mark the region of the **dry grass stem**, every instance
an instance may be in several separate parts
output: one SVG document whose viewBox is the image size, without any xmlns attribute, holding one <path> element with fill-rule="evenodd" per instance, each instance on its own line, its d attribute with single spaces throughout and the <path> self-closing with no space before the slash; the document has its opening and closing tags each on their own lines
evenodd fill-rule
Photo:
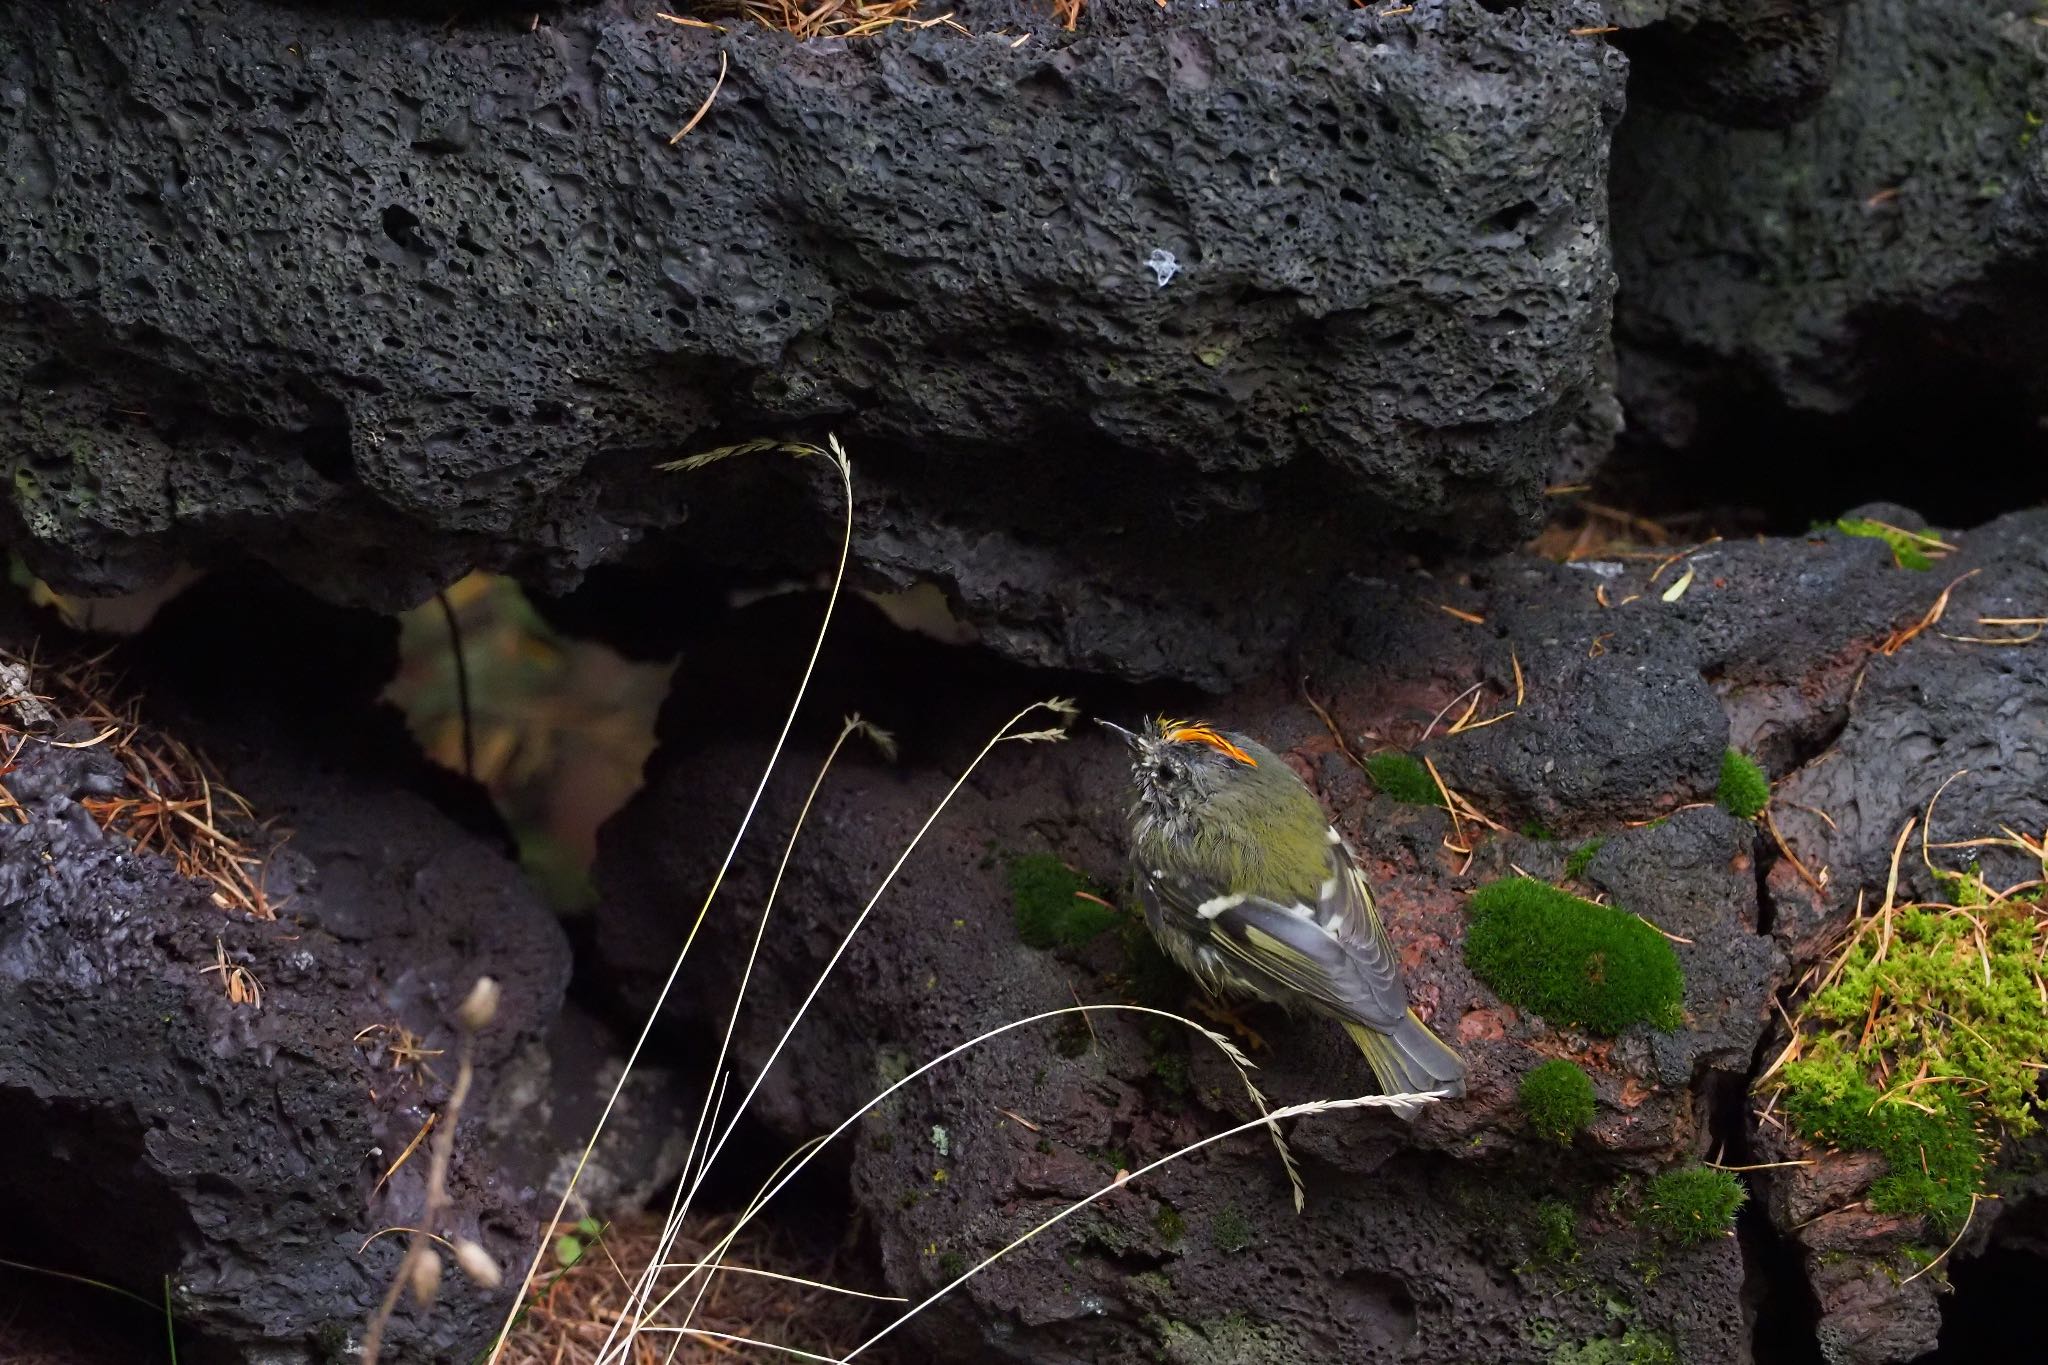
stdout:
<svg viewBox="0 0 2048 1365">
<path fill-rule="evenodd" d="M 844 504 L 844 516 L 840 552 L 826 607 L 798 686 L 755 789 L 678 953 L 565 1185 L 551 1223 L 560 1225 L 591 1157 L 678 978 L 688 954 L 731 867 L 784 750 L 803 699 L 809 689 L 843 586 L 850 553 L 853 524 L 853 491 L 850 460 L 835 436 L 822 448 L 804 443 L 756 441 L 707 452 L 657 467 L 665 471 L 693 472 L 740 453 L 775 451 L 803 458 L 826 458 L 840 475 Z M 494 1365 L 502 1359 L 507 1337 L 518 1310 L 516 1306 L 509 1311 L 488 1359 Z M 522 1282 L 531 1282 L 549 1245 L 544 1237 L 538 1241 Z"/>
<path fill-rule="evenodd" d="M 700 123 L 710 110 L 723 84 L 729 70 L 729 57 L 721 50 L 719 72 L 710 91 L 692 116 L 669 140 L 669 145 L 674 146 L 684 139 Z"/>
<path fill-rule="evenodd" d="M 1924 615 L 1912 625 L 1896 631 L 1879 646 L 1879 652 L 1888 657 L 1893 656 L 1909 642 L 1939 623 L 1946 611 L 1954 589 L 1967 579 L 1980 573 L 1982 569 L 1972 569 L 1955 578 L 1944 588 Z"/>
<path fill-rule="evenodd" d="M 466 1003 L 459 1015 L 461 1026 L 456 1079 L 440 1115 L 445 1119 L 433 1139 L 424 1206 L 419 1224 L 412 1229 L 407 1249 L 381 1302 L 366 1325 L 361 1350 L 362 1365 L 379 1365 L 384 1334 L 402 1293 L 409 1287 L 422 1308 L 430 1306 L 439 1284 L 441 1263 L 433 1244 L 450 1245 L 436 1231 L 435 1224 L 451 1203 L 446 1187 L 460 1115 L 474 1080 L 474 1050 L 476 1030 L 489 1022 L 488 1013 L 474 1013 Z M 495 1007 L 496 985 L 486 976 L 473 985 L 469 1000 L 486 993 Z"/>
<path fill-rule="evenodd" d="M 811 1264 L 816 1258 L 770 1230 L 754 1226 L 732 1241 L 730 1249 L 749 1264 L 717 1266 L 693 1336 L 667 1341 L 642 1339 L 621 1360 L 636 1365 L 721 1365 L 795 1350 L 784 1344 L 798 1333 L 827 1352 L 856 1341 L 871 1323 L 874 1302 L 889 1300 L 775 1270 Z M 598 1365 L 610 1325 L 630 1312 L 634 1284 L 618 1265 L 653 1265 L 665 1236 L 663 1224 L 652 1216 L 608 1228 L 600 1245 L 612 1255 L 608 1265 L 588 1254 L 573 1267 L 542 1272 L 530 1277 L 519 1299 L 526 1309 L 507 1340 L 504 1356 L 509 1365 Z M 709 1264 L 708 1251 L 725 1240 L 737 1220 L 723 1216 L 692 1223 L 670 1242 L 694 1259 L 668 1270 L 696 1269 Z M 650 1321 L 650 1333 L 680 1332 L 680 1312 Z M 742 1354 L 732 1347 L 747 1342 L 755 1348 Z M 549 1241 L 571 1228 L 553 1228 Z"/>
</svg>

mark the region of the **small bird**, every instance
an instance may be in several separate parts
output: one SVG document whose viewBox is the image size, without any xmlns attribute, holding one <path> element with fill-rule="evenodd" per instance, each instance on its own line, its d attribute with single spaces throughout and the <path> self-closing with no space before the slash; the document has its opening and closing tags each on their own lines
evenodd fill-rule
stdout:
<svg viewBox="0 0 2048 1365">
<path fill-rule="evenodd" d="M 1217 997 L 1249 997 L 1337 1019 L 1357 1043 L 1386 1093 L 1443 1092 L 1463 1096 L 1466 1066 L 1410 1009 L 1395 954 L 1349 846 L 1324 816 L 1317 798 L 1279 756 L 1246 736 L 1221 731 L 1208 724 L 1160 718 L 1136 732 L 1101 720 L 1131 744 L 1137 797 L 1132 809 L 1132 861 L 1150 930 L 1165 952 Z"/>
</svg>

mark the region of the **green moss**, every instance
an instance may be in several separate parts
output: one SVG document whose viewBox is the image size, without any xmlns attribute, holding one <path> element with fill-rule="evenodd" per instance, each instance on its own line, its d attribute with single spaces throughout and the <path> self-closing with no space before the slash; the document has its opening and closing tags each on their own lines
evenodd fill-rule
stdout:
<svg viewBox="0 0 2048 1365">
<path fill-rule="evenodd" d="M 1576 1259 L 1578 1252 L 1576 1237 L 1577 1215 L 1570 1205 L 1559 1199 L 1545 1199 L 1537 1204 L 1531 1215 L 1531 1224 L 1537 1253 L 1546 1260 L 1563 1262 Z"/>
<path fill-rule="evenodd" d="M 1171 1246 L 1178 1243 L 1185 1237 L 1186 1226 L 1185 1221 L 1181 1214 L 1170 1205 L 1161 1205 L 1152 1222 L 1155 1230 L 1164 1242 Z"/>
<path fill-rule="evenodd" d="M 1538 820 L 1530 819 L 1524 821 L 1518 830 L 1522 836 L 1534 842 L 1554 842 L 1557 836 Z"/>
<path fill-rule="evenodd" d="M 1569 879 L 1577 880 L 1583 877 L 1591 863 L 1604 846 L 1606 839 L 1602 837 L 1597 837 L 1577 846 L 1568 857 L 1564 866 L 1564 875 Z"/>
<path fill-rule="evenodd" d="M 1555 1059 L 1541 1064 L 1525 1075 L 1520 1088 L 1520 1099 L 1533 1131 L 1551 1141 L 1568 1145 L 1575 1134 L 1589 1125 L 1596 1111 L 1596 1100 L 1592 1083 L 1583 1070 L 1569 1060 Z"/>
<path fill-rule="evenodd" d="M 1576 1025 L 1610 1037 L 1641 1021 L 1669 1031 L 1682 1023 L 1683 976 L 1669 941 L 1639 918 L 1614 908 L 1596 905 L 1528 877 L 1492 882 L 1473 893 L 1467 905 L 1472 918 L 1463 949 L 1468 967 L 1503 999 L 1559 1025 Z"/>
<path fill-rule="evenodd" d="M 1443 799 L 1436 783 L 1422 763 L 1405 753 L 1389 750 L 1370 755 L 1364 762 L 1367 774 L 1380 791 L 1396 800 L 1407 804 L 1442 807 Z"/>
<path fill-rule="evenodd" d="M 1853 1045 L 1838 1036 L 1812 1039 L 1802 1058 L 1823 1064 L 1836 1057 L 1870 1074 L 1881 1059 L 1913 1057 L 1913 1066 L 1896 1068 L 1902 1074 L 1916 1074 L 1924 1061 L 1931 1076 L 1966 1078 L 1982 1110 L 2020 1138 L 2038 1131 L 2036 1063 L 2048 1053 L 2048 1011 L 2042 1010 L 2035 970 L 2043 946 L 2043 927 L 2030 907 L 2005 903 L 1980 906 L 1968 912 L 1917 905 L 1892 912 L 1889 935 L 1865 933 L 1850 949 L 1834 984 L 1809 998 L 1804 1018 L 1830 1031 L 1855 1032 Z M 1885 1006 L 1873 1017 L 1868 1013 L 1874 992 Z M 1922 1086 L 1912 1098 L 1927 1103 L 1929 1087 Z"/>
<path fill-rule="evenodd" d="M 1930 551 L 1938 551 L 1943 548 L 1939 538 L 1930 534 L 1915 533 L 1867 519 L 1845 519 L 1835 522 L 1836 529 L 1850 536 L 1880 539 L 1890 547 L 1896 565 L 1906 569 L 1924 571 L 1934 567 Z"/>
<path fill-rule="evenodd" d="M 965 1257 L 955 1251 L 945 1251 L 936 1258 L 936 1268 L 943 1281 L 950 1282 L 965 1274 L 970 1267 Z"/>
<path fill-rule="evenodd" d="M 1251 1246 L 1254 1240 L 1254 1228 L 1235 1204 L 1224 1204 L 1211 1219 L 1210 1239 L 1217 1249 L 1228 1254 L 1240 1252 Z"/>
<path fill-rule="evenodd" d="M 1189 1061 L 1185 1055 L 1175 1052 L 1156 1054 L 1152 1062 L 1152 1071 L 1169 1093 L 1177 1097 L 1184 1097 L 1189 1093 L 1190 1087 Z"/>
<path fill-rule="evenodd" d="M 1675 1342 L 1666 1335 L 1632 1327 L 1620 1338 L 1598 1338 L 1560 1348 L 1553 1353 L 1550 1365 L 1681 1365 Z"/>
<path fill-rule="evenodd" d="M 1999 1129 L 2021 1138 L 2040 1131 L 2037 1060 L 2048 1055 L 2048 1013 L 2041 1010 L 2035 970 L 2048 930 L 2029 904 L 1995 898 L 1975 872 L 1941 877 L 1956 906 L 1910 906 L 1889 912 L 1886 932 L 1864 932 L 1852 940 L 1826 985 L 1802 1008 L 1802 1053 L 1783 1071 L 1783 1110 L 1803 1137 L 1831 1146 L 1874 1151 L 1884 1158 L 1888 1171 L 1871 1186 L 1868 1202 L 1880 1212 L 1928 1218 L 1949 1232 L 1967 1219 L 1974 1195 L 1985 1193 L 1994 1145 L 1985 1134 Z M 1932 1078 L 1905 1090 L 1900 1078 Z"/>
<path fill-rule="evenodd" d="M 1080 947 L 1117 924 L 1121 918 L 1116 911 L 1089 897 L 1097 894 L 1086 879 L 1050 853 L 1032 853 L 1011 859 L 1008 869 L 1008 882 L 1013 897 L 1018 935 L 1027 946 L 1043 950 Z"/>
<path fill-rule="evenodd" d="M 1275 1324 L 1258 1322 L 1240 1311 L 1223 1318 L 1194 1325 L 1156 1318 L 1152 1325 L 1159 1334 L 1163 1356 L 1168 1365 L 1297 1365 L 1302 1358 L 1300 1345 L 1289 1332 Z"/>
<path fill-rule="evenodd" d="M 1986 1163 L 1985 1145 L 1974 1128 L 1970 1103 L 1951 1086 L 1921 1087 L 1913 1099 L 1932 1108 L 1932 1112 L 1884 1099 L 1857 1074 L 1830 1058 L 1793 1062 L 1785 1068 L 1784 1112 L 1803 1137 L 1832 1147 L 1875 1151 L 1883 1157 L 1889 1170 L 1872 1184 L 1867 1199 L 1873 1210 L 1888 1214 L 1926 1217 L 1947 1231 L 1959 1228 L 1970 1213 L 1974 1195 L 1982 1189 Z"/>
<path fill-rule="evenodd" d="M 1736 1213 L 1747 1197 L 1746 1189 L 1733 1173 L 1704 1166 L 1693 1166 L 1665 1172 L 1651 1181 L 1639 1219 L 1643 1224 L 1664 1234 L 1683 1245 L 1692 1245 L 1732 1230 Z"/>
<path fill-rule="evenodd" d="M 1718 805 L 1730 814 L 1742 819 L 1753 819 L 1763 811 L 1770 798 L 1769 782 L 1762 770 L 1753 760 L 1731 748 L 1724 752 L 1721 774 L 1715 798 Z"/>
</svg>

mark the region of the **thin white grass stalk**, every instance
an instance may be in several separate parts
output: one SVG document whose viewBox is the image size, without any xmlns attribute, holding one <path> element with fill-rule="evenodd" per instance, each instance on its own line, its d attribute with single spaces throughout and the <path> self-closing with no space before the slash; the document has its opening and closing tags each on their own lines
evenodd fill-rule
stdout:
<svg viewBox="0 0 2048 1365">
<path fill-rule="evenodd" d="M 835 437 L 828 438 L 829 451 L 819 452 L 813 447 L 792 453 L 825 455 L 841 475 L 845 512 L 840 554 L 826 608 L 795 695 L 751 799 L 693 923 L 571 1175 L 548 1227 L 558 1225 L 567 1210 L 572 1196 L 673 987 L 688 954 L 744 838 L 784 748 L 815 671 L 837 605 L 850 556 L 854 512 L 850 461 Z M 524 1288 L 537 1272 L 548 1245 L 546 1235 L 539 1238 L 521 1283 L 522 1292 L 513 1296 L 486 1365 L 499 1365 L 525 1299 Z"/>
<path fill-rule="evenodd" d="M 709 1254 L 719 1259 L 698 1263 L 714 1270 L 723 1269 L 722 1258 L 728 1252 L 740 1229 L 758 1213 L 762 1202 L 758 1195 L 742 1213 L 733 1230 L 720 1240 Z M 819 1137 L 804 1141 L 786 1155 L 769 1176 L 771 1182 L 796 1165 L 806 1162 L 827 1139 Z M 651 1311 L 639 1317 L 637 1330 L 670 1330 L 671 1325 L 651 1323 L 652 1315 L 665 1309 L 681 1288 L 681 1281 L 667 1292 Z M 681 1268 L 663 1266 L 667 1251 L 662 1249 L 650 1262 L 643 1274 L 643 1283 L 653 1283 L 659 1268 Z M 623 1307 L 608 1332 L 605 1346 L 611 1346 L 628 1315 Z M 672 1362 L 681 1345 L 690 1338 L 678 1335 L 673 1337 L 665 1361 Z M 636 1331 L 629 1331 L 627 1339 L 610 1358 L 622 1359 L 625 1351 L 630 1350 L 636 1338 Z M 605 1347 L 600 1347 L 599 1361 L 606 1360 Z M 665 1248 L 672 1247 L 673 1237 L 661 1244 Z"/>
<path fill-rule="evenodd" d="M 668 1259 L 682 1227 L 681 1208 L 687 1190 L 693 1188 L 693 1166 L 710 1129 L 715 1129 L 720 1114 L 711 1107 L 714 1092 L 722 1098 L 728 1074 L 725 1067 L 738 1017 L 748 990 L 765 933 L 798 839 L 822 785 L 847 740 L 866 725 L 858 715 L 848 717 L 818 769 L 786 839 L 780 860 L 765 900 L 747 960 L 712 1068 L 704 1097 L 653 1259 L 615 1320 L 605 1345 L 609 1345 L 620 1324 L 637 1317 L 640 1305 L 656 1285 L 655 1269 Z"/>
<path fill-rule="evenodd" d="M 710 1269 L 718 1273 L 744 1274 L 773 1279 L 850 1297 L 880 1302 L 909 1303 L 908 1297 L 879 1294 L 857 1290 L 793 1275 L 757 1268 L 727 1264 L 722 1262 L 699 1261 L 695 1262 L 669 1262 L 660 1267 L 665 1270 L 694 1269 Z"/>
<path fill-rule="evenodd" d="M 924 838 L 981 763 L 1000 743 L 1053 741 L 1067 738 L 1064 728 L 1056 727 L 1023 733 L 1014 728 L 1040 709 L 1069 719 L 1079 711 L 1071 701 L 1057 697 L 1027 705 L 1006 721 L 984 745 L 943 795 L 889 869 L 842 938 L 756 1075 L 741 1103 L 705 1157 L 664 1234 L 663 1251 L 656 1259 L 665 1259 L 667 1242 L 674 1236 L 674 1228 L 687 1219 L 692 1202 L 706 1175 L 739 1123 L 758 1090 L 836 966 L 880 900 Z M 691 1322 L 710 1283 L 708 1275 L 700 1283 L 684 1322 Z M 628 1332 L 628 1344 L 638 1326 Z M 645 1323 L 648 1315 L 642 1314 L 638 1323 Z M 614 1338 L 608 1334 L 607 1347 Z"/>
<path fill-rule="evenodd" d="M 771 1052 L 757 1070 L 750 1087 L 702 1164 L 682 1204 L 685 1214 L 707 1171 L 730 1139 L 764 1081 L 825 984 L 874 909 L 927 834 L 980 765 L 1000 743 L 1016 740 L 1030 741 L 1065 738 L 1061 729 L 1013 734 L 1014 728 L 1027 717 L 1042 710 L 1065 716 L 1073 713 L 1072 704 L 1061 697 L 1029 704 L 1010 718 L 984 745 L 947 790 L 891 866 L 837 946 L 785 1028 Z"/>
<path fill-rule="evenodd" d="M 1147 1164 L 1082 1199 L 1035 1226 L 936 1291 L 834 1363 L 845 1365 L 985 1268 L 1096 1201 L 1155 1170 L 1206 1147 L 1274 1121 L 1347 1109 L 1374 1107 L 1412 1107 L 1442 1099 L 1449 1092 L 1433 1091 L 1392 1095 L 1372 1095 L 1330 1100 L 1309 1101 L 1285 1106 L 1262 1118 L 1251 1120 L 1192 1143 Z"/>
<path fill-rule="evenodd" d="M 788 1172 L 770 1177 L 770 1181 L 708 1255 L 722 1258 L 749 1221 L 790 1183 L 816 1154 L 896 1093 L 957 1056 L 1006 1033 L 1060 1017 L 1098 1012 L 1126 1012 L 1169 1020 L 1194 1030 L 1219 1048 L 1239 1071 L 1264 1116 L 1255 1122 L 1269 1124 L 1277 1130 L 1277 1113 L 1266 1111 L 1264 1102 L 1250 1083 L 1248 1072 L 1257 1067 L 1227 1037 L 1180 1014 L 1139 1005 L 1115 1003 L 1061 1007 L 1006 1023 L 948 1049 L 867 1100 L 833 1130 L 800 1146 L 784 1164 Z M 697 1272 L 693 1272 L 668 1291 L 652 1311 L 660 1312 Z"/>
</svg>

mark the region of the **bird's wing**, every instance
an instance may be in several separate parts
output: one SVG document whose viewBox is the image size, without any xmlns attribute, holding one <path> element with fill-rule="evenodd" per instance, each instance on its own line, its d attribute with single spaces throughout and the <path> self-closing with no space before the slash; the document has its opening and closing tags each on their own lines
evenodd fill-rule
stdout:
<svg viewBox="0 0 2048 1365">
<path fill-rule="evenodd" d="M 1390 1030 L 1406 1016 L 1407 1000 L 1395 955 L 1375 912 L 1367 886 L 1341 843 L 1332 842 L 1329 869 L 1316 904 L 1222 891 L 1189 879 L 1147 869 L 1141 879 L 1149 908 L 1214 953 L 1220 967 L 1268 999 L 1303 1004 L 1374 1027 Z"/>
</svg>

